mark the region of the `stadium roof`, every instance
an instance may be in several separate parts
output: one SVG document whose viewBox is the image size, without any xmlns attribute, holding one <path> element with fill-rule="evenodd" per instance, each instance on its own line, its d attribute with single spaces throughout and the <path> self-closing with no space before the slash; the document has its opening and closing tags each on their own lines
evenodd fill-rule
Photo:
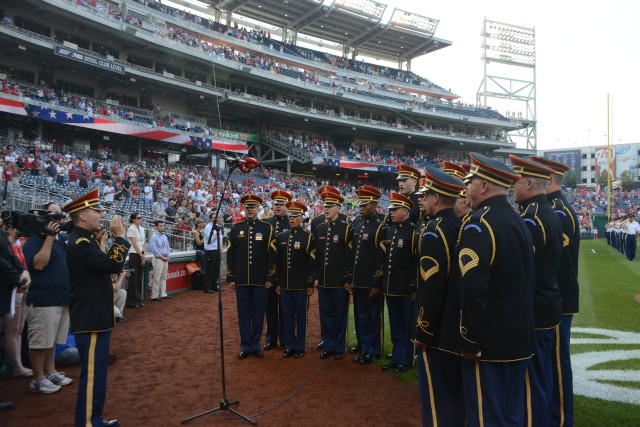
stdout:
<svg viewBox="0 0 640 427">
<path fill-rule="evenodd" d="M 264 23 L 314 37 L 357 49 L 358 54 L 390 61 L 409 60 L 451 45 L 450 41 L 433 37 L 439 21 L 431 18 L 395 8 L 385 15 L 388 5 L 372 0 L 205 0 L 223 13 L 237 14 Z"/>
</svg>

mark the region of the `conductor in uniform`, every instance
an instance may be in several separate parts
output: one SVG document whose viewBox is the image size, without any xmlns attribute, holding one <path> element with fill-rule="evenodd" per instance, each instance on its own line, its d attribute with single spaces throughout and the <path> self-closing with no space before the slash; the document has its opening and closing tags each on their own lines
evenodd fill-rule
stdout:
<svg viewBox="0 0 640 427">
<path fill-rule="evenodd" d="M 533 353 L 533 284 L 535 269 L 532 238 L 524 223 L 507 199 L 509 189 L 519 177 L 511 168 L 500 162 L 477 153 L 470 153 L 472 165 L 468 176 L 467 193 L 474 211 L 463 223 L 458 245 L 457 258 L 460 272 L 459 283 L 461 298 L 459 329 L 459 344 L 462 356 L 461 367 L 466 413 L 469 426 L 494 425 L 524 425 L 525 377 L 528 361 Z"/>
<path fill-rule="evenodd" d="M 393 345 L 391 361 L 381 367 L 383 371 L 392 369 L 396 372 L 405 372 L 411 367 L 413 359 L 413 345 L 411 341 L 415 323 L 413 304 L 416 294 L 416 266 L 414 244 L 414 235 L 415 227 L 409 216 L 413 203 L 409 198 L 399 193 L 391 192 L 389 196 L 389 210 L 392 224 L 388 229 L 384 244 L 386 255 L 384 271 L 383 293 L 385 297 L 388 311 L 391 338 Z"/>
<path fill-rule="evenodd" d="M 322 346 L 321 359 L 326 359 L 332 356 L 339 360 L 343 359 L 346 345 L 346 332 L 349 295 L 347 287 L 350 282 L 349 258 L 352 247 L 350 224 L 338 215 L 344 200 L 340 194 L 332 191 L 325 191 L 321 196 L 324 206 L 326 221 L 317 227 L 317 259 L 314 286 L 318 288 L 318 293 Z"/>
<path fill-rule="evenodd" d="M 540 157 L 530 156 L 531 160 L 538 162 L 552 169 L 554 173 L 551 177 L 546 196 L 561 222 L 563 247 L 560 264 L 557 275 L 562 302 L 562 312 L 559 325 L 556 330 L 556 358 L 552 364 L 554 371 L 553 381 L 554 389 L 551 413 L 553 425 L 573 426 L 573 380 L 570 353 L 570 334 L 573 315 L 579 313 L 579 297 L 578 264 L 580 237 L 579 224 L 576 212 L 570 205 L 562 192 L 563 175 L 571 169 L 568 165 Z"/>
<path fill-rule="evenodd" d="M 397 172 L 397 178 L 399 189 L 399 193 L 411 200 L 412 204 L 409 215 L 410 221 L 415 225 L 418 221 L 420 217 L 420 213 L 418 200 L 417 187 L 421 174 L 419 170 L 410 166 L 402 164 L 396 166 Z"/>
<path fill-rule="evenodd" d="M 451 281 L 456 266 L 455 247 L 460 229 L 461 221 L 453 210 L 459 194 L 465 189 L 462 181 L 442 170 L 431 167 L 425 167 L 424 185 L 419 190 L 421 197 L 421 203 L 425 205 L 425 213 L 430 219 L 421 231 L 417 231 L 418 272 L 417 277 L 417 318 L 415 322 L 415 339 L 421 348 L 418 355 L 418 370 L 423 426 L 465 426 L 463 394 L 460 373 L 460 357 L 441 345 L 441 339 L 445 334 L 449 340 L 457 338 L 458 330 L 453 328 L 443 328 L 443 317 L 458 317 L 459 311 L 454 285 Z"/>
<path fill-rule="evenodd" d="M 245 220 L 233 226 L 229 234 L 229 246 L 227 252 L 227 282 L 236 292 L 237 309 L 241 346 L 237 359 L 244 359 L 252 354 L 259 358 L 265 357 L 260 342 L 264 324 L 266 297 L 267 290 L 273 286 L 276 274 L 276 266 L 275 239 L 272 226 L 258 219 L 258 207 L 264 202 L 261 198 L 252 194 L 247 194 L 240 199 L 245 211 Z"/>
<path fill-rule="evenodd" d="M 531 234 L 535 257 L 535 281 L 533 305 L 534 311 L 534 329 L 535 355 L 530 359 L 527 374 L 527 400 L 531 402 L 527 407 L 533 425 L 552 425 L 550 415 L 553 392 L 553 365 L 555 350 L 555 331 L 560 321 L 562 302 L 557 277 L 562 251 L 562 231 L 560 221 L 546 198 L 546 191 L 553 171 L 540 163 L 510 155 L 512 166 L 515 172 L 522 176 L 514 185 L 515 200 L 518 204 L 524 221 Z"/>
<path fill-rule="evenodd" d="M 277 346 L 278 342 L 283 343 L 283 334 L 280 325 L 282 321 L 282 316 L 279 310 L 279 299 L 274 286 L 267 290 L 266 319 L 267 326 L 265 339 L 266 343 L 263 349 L 267 351 Z M 292 200 L 292 196 L 288 192 L 281 190 L 274 190 L 270 195 L 273 205 L 274 216 L 263 221 L 273 226 L 274 231 L 274 237 L 290 228 L 286 204 Z"/>
<path fill-rule="evenodd" d="M 377 188 L 367 185 L 359 187 L 356 191 L 360 211 L 361 221 L 352 228 L 353 254 L 351 258 L 353 264 L 349 267 L 352 271 L 350 287 L 354 296 L 354 305 L 358 306 L 356 322 L 359 332 L 359 342 L 361 346 L 361 353 L 354 358 L 354 362 L 362 365 L 371 364 L 375 358 L 380 358 L 382 338 L 381 316 L 383 300 L 381 293 L 385 255 L 382 245 L 387 233 L 387 228 L 383 221 L 378 218 L 376 211 L 381 194 Z"/>
<path fill-rule="evenodd" d="M 110 220 L 110 229 L 114 239 L 113 244 L 107 253 L 103 252 L 94 237 L 94 233 L 100 232 L 105 210 L 100 204 L 99 189 L 95 189 L 64 206 L 63 210 L 70 215 L 74 226 L 69 238 L 67 249 L 67 260 L 71 284 L 70 307 L 70 329 L 74 334 L 82 365 L 76 404 L 76 426 L 112 427 L 120 425 L 117 419 L 109 421 L 104 420 L 102 415 L 106 394 L 108 360 L 111 329 L 115 326 L 113 304 L 113 289 L 110 275 L 120 273 L 125 263 L 130 244 L 125 237 L 125 228 L 121 217 L 117 215 Z"/>
<path fill-rule="evenodd" d="M 280 232 L 276 237 L 277 259 L 277 273 L 276 290 L 280 298 L 280 309 L 282 316 L 281 328 L 283 335 L 283 344 L 285 348 L 282 358 L 300 358 L 304 356 L 306 345 L 307 315 L 309 298 L 313 293 L 313 287 L 316 256 L 316 246 L 315 237 L 310 232 L 305 230 L 302 225 L 307 207 L 302 203 L 295 201 L 290 201 L 285 204 L 289 211 L 289 223 L 290 229 Z"/>
</svg>

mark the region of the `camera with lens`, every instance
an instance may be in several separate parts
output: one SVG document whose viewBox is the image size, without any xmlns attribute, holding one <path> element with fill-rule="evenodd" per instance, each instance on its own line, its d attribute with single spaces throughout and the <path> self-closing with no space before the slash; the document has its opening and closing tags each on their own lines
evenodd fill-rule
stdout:
<svg viewBox="0 0 640 427">
<path fill-rule="evenodd" d="M 124 269 L 120 272 L 124 274 L 127 273 L 134 273 L 135 271 L 135 269 Z"/>
<path fill-rule="evenodd" d="M 48 224 L 54 220 L 63 220 L 68 216 L 62 212 L 49 212 L 43 209 L 33 209 L 25 213 L 18 211 L 3 211 L 0 215 L 5 225 L 6 224 L 11 228 L 16 228 L 20 236 L 26 236 L 36 234 L 42 236 L 57 234 L 47 228 Z M 72 224 L 70 221 L 63 223 L 59 223 L 60 227 L 59 231 L 66 232 L 70 231 Z"/>
</svg>

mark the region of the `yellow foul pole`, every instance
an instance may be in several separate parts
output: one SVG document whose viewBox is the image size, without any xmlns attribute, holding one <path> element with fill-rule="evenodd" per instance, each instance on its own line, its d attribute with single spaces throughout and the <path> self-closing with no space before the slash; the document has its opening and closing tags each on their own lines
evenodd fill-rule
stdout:
<svg viewBox="0 0 640 427">
<path fill-rule="evenodd" d="M 607 191 L 608 195 L 607 210 L 607 215 L 609 222 L 611 219 L 611 204 L 612 200 L 611 175 L 612 170 L 611 167 L 611 150 L 610 139 L 611 135 L 610 128 L 610 95 L 608 92 L 607 97 Z"/>
</svg>

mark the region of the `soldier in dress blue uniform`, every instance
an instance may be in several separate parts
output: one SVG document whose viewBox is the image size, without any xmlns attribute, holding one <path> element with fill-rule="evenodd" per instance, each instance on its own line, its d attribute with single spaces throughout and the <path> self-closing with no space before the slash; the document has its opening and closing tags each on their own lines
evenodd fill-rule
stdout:
<svg viewBox="0 0 640 427">
<path fill-rule="evenodd" d="M 283 342 L 283 333 L 279 326 L 282 321 L 282 316 L 279 310 L 279 298 L 276 292 L 276 288 L 273 287 L 267 290 L 266 317 L 267 327 L 265 339 L 266 343 L 262 350 L 267 351 L 278 345 L 278 339 L 282 345 Z M 292 196 L 288 192 L 281 190 L 275 190 L 270 195 L 273 205 L 274 216 L 263 220 L 274 228 L 274 237 L 290 228 L 286 204 L 292 200 Z"/>
<path fill-rule="evenodd" d="M 469 171 L 471 167 L 467 164 L 460 164 L 447 161 L 443 161 L 440 165 L 441 169 L 446 173 L 462 181 Z M 454 206 L 454 211 L 459 218 L 462 219 L 469 213 L 470 207 L 467 201 L 465 190 L 464 189 L 459 193 Z"/>
<path fill-rule="evenodd" d="M 414 225 L 417 223 L 420 217 L 420 213 L 418 201 L 418 195 L 417 193 L 419 180 L 421 176 L 421 172 L 416 168 L 403 164 L 399 164 L 396 168 L 398 173 L 397 178 L 399 188 L 398 192 L 408 198 L 412 201 L 412 206 L 410 210 L 409 218 Z"/>
<path fill-rule="evenodd" d="M 381 315 L 383 300 L 380 291 L 382 286 L 383 270 L 385 255 L 382 245 L 387 233 L 387 226 L 376 216 L 376 210 L 381 193 L 377 188 L 365 185 L 360 187 L 356 190 L 360 210 L 361 220 L 352 230 L 353 251 L 351 268 L 352 272 L 350 288 L 354 296 L 354 306 L 358 306 L 356 322 L 359 332 L 360 354 L 354 358 L 354 362 L 364 365 L 372 363 L 374 359 L 380 357 L 383 331 L 381 325 Z"/>
<path fill-rule="evenodd" d="M 283 334 L 284 358 L 300 358 L 304 356 L 306 344 L 307 315 L 309 298 L 313 293 L 313 287 L 316 256 L 316 243 L 314 235 L 302 228 L 302 224 L 307 207 L 302 203 L 295 201 L 289 201 L 285 204 L 289 212 L 289 229 L 278 234 L 276 238 L 278 278 L 276 284 L 276 290 L 280 298 L 280 305 L 282 317 L 281 327 Z"/>
<path fill-rule="evenodd" d="M 104 208 L 100 205 L 99 190 L 95 189 L 64 206 L 63 210 L 71 216 L 74 227 L 69 237 L 67 249 L 67 261 L 70 274 L 71 290 L 70 313 L 70 329 L 74 333 L 82 364 L 76 404 L 76 426 L 112 427 L 121 425 L 117 419 L 107 421 L 103 419 L 102 413 L 106 396 L 106 387 L 110 337 L 111 329 L 115 326 L 113 306 L 113 289 L 110 275 L 121 272 L 125 262 L 130 245 L 125 236 L 125 229 L 121 217 L 117 215 L 111 219 L 110 228 L 114 241 L 108 253 L 103 253 L 93 235 L 102 229 L 101 223 L 104 218 Z"/>
<path fill-rule="evenodd" d="M 579 224 L 577 214 L 568 202 L 562 192 L 562 183 L 564 175 L 571 168 L 567 165 L 540 157 L 532 156 L 529 158 L 551 168 L 554 172 L 547 189 L 547 198 L 561 222 L 563 246 L 561 260 L 557 275 L 562 301 L 562 313 L 559 326 L 556 330 L 556 358 L 552 364 L 554 371 L 553 381 L 554 389 L 551 412 L 553 425 L 573 426 L 573 380 L 570 355 L 570 332 L 573 315 L 579 313 L 579 298 L 578 265 L 580 238 Z"/>
<path fill-rule="evenodd" d="M 236 292 L 238 318 L 241 342 L 241 347 L 237 358 L 245 359 L 250 353 L 261 359 L 264 355 L 259 342 L 263 329 L 266 298 L 266 291 L 274 285 L 276 273 L 276 260 L 275 239 L 272 226 L 258 219 L 258 208 L 263 202 L 261 198 L 252 194 L 247 194 L 240 199 L 245 211 L 245 220 L 233 226 L 229 235 L 229 247 L 227 251 L 227 281 Z"/>
<path fill-rule="evenodd" d="M 415 322 L 415 339 L 422 349 L 419 353 L 418 366 L 423 426 L 465 426 L 463 393 L 461 379 L 459 355 L 451 353 L 440 348 L 440 339 L 442 335 L 457 336 L 457 329 L 442 331 L 442 321 L 447 304 L 447 298 L 455 298 L 450 291 L 452 272 L 455 268 L 455 247 L 460 229 L 461 221 L 456 215 L 453 208 L 460 192 L 464 190 L 464 185 L 461 180 L 436 168 L 426 167 L 424 183 L 420 189 L 421 203 L 425 205 L 425 213 L 430 219 L 421 231 L 416 230 L 417 238 L 418 267 L 417 282 L 417 318 Z M 453 313 L 447 314 L 455 316 L 459 313 L 454 304 Z"/>
<path fill-rule="evenodd" d="M 525 377 L 528 361 L 533 353 L 533 285 L 535 274 L 532 239 L 524 223 L 507 199 L 509 189 L 520 176 L 504 164 L 477 153 L 470 153 L 472 163 L 466 190 L 474 213 L 468 216 L 462 225 L 456 256 L 459 268 L 459 290 L 461 297 L 458 341 L 463 359 L 461 364 L 466 413 L 469 426 L 494 425 L 524 425 Z"/>
<path fill-rule="evenodd" d="M 389 228 L 384 243 L 386 258 L 384 269 L 383 293 L 386 301 L 389 318 L 390 334 L 393 345 L 391 361 L 383 366 L 381 370 L 385 371 L 393 368 L 397 372 L 405 372 L 411 367 L 413 359 L 413 345 L 411 341 L 415 323 L 413 304 L 416 294 L 416 265 L 414 245 L 414 235 L 415 227 L 409 216 L 413 203 L 409 198 L 393 191 L 389 196 L 390 203 L 389 210 L 392 224 Z"/>
<path fill-rule="evenodd" d="M 349 258 L 352 246 L 350 226 L 348 222 L 339 218 L 339 210 L 344 201 L 341 195 L 332 191 L 326 191 L 320 195 L 324 204 L 326 221 L 317 227 L 317 264 L 314 284 L 318 289 L 318 294 L 322 342 L 321 360 L 333 356 L 339 360 L 344 358 L 349 295 L 347 287 L 350 282 Z"/>
<path fill-rule="evenodd" d="M 557 278 L 557 273 L 560 263 L 562 251 L 562 231 L 560 221 L 546 198 L 546 192 L 553 170 L 537 162 L 509 155 L 512 165 L 515 172 L 522 176 L 514 185 L 515 200 L 518 204 L 524 221 L 532 236 L 535 256 L 534 323 L 535 354 L 529 361 L 527 376 L 527 410 L 533 425 L 551 425 L 550 411 L 553 392 L 553 365 L 555 350 L 555 331 L 560 321 L 562 303 Z"/>
<path fill-rule="evenodd" d="M 317 230 L 318 226 L 326 222 L 326 216 L 324 214 L 317 216 L 311 221 L 310 228 L 311 233 L 317 238 Z M 322 199 L 322 194 L 327 193 L 332 193 L 336 195 L 341 197 L 340 192 L 337 188 L 327 185 L 323 185 L 318 190 L 318 194 Z M 338 216 L 340 220 L 348 222 L 348 217 L 343 213 L 339 211 Z M 322 349 L 322 342 L 316 345 L 316 348 L 320 350 Z"/>
</svg>

